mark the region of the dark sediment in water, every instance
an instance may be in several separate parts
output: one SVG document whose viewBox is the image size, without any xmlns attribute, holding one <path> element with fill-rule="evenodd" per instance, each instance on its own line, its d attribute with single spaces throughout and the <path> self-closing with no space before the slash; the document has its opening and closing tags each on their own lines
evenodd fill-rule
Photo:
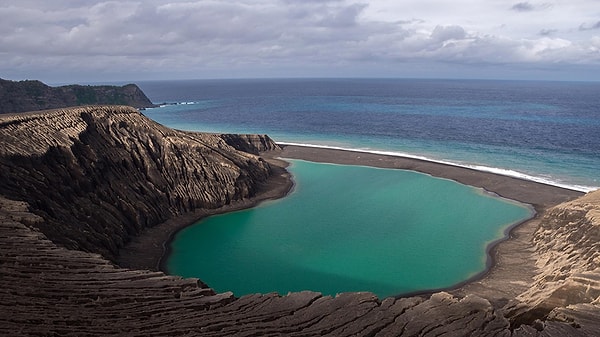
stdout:
<svg viewBox="0 0 600 337">
<path fill-rule="evenodd" d="M 77 108 L 32 114 L 0 116 L 0 170 L 0 263 L 0 334 L 7 335 L 176 335 L 228 336 L 233 335 L 304 335 L 481 335 L 566 336 L 597 335 L 600 330 L 597 233 L 600 205 L 597 192 L 539 214 L 540 230 L 519 234 L 526 247 L 519 252 L 526 260 L 539 266 L 533 283 L 517 278 L 510 281 L 516 288 L 505 287 L 505 295 L 487 298 L 485 291 L 469 291 L 468 286 L 451 293 L 442 292 L 415 297 L 379 299 L 369 293 L 350 293 L 329 297 L 308 291 L 285 295 L 259 294 L 236 298 L 230 293 L 218 294 L 198 280 L 169 276 L 159 272 L 123 268 L 113 264 L 125 243 L 163 222 L 183 219 L 179 226 L 206 208 L 210 211 L 252 205 L 258 197 L 276 197 L 263 193 L 272 181 L 284 195 L 288 187 L 285 172 L 270 162 L 246 151 L 276 149 L 272 142 L 257 136 L 226 139 L 219 136 L 174 131 L 153 123 L 131 108 L 99 108 Z M 495 274 L 479 282 L 493 284 Z"/>
</svg>

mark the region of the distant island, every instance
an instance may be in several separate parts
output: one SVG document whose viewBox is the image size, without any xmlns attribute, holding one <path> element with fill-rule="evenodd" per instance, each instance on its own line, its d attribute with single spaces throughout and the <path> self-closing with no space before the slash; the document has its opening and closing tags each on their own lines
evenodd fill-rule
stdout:
<svg viewBox="0 0 600 337">
<path fill-rule="evenodd" d="M 38 80 L 10 81 L 0 78 L 0 113 L 13 113 L 61 108 L 73 106 L 98 105 L 126 105 L 141 109 L 155 106 L 137 85 L 129 84 L 122 86 L 100 85 L 96 86 L 88 85 L 70 85 L 55 87 L 49 86 Z"/>
</svg>

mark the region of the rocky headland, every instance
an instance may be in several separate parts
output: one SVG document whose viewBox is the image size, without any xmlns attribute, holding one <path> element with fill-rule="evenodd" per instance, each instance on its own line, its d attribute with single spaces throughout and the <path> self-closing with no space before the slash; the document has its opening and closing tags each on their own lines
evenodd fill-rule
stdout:
<svg viewBox="0 0 600 337">
<path fill-rule="evenodd" d="M 13 113 L 42 110 L 60 108 L 72 106 L 95 105 L 126 105 L 135 107 L 139 109 L 153 107 L 154 105 L 137 85 L 129 84 L 122 86 L 98 85 L 93 86 L 87 85 L 70 85 L 55 87 L 49 86 L 37 80 L 13 81 L 0 79 L 0 113 Z"/>
<path fill-rule="evenodd" d="M 237 298 L 231 293 L 217 293 L 199 280 L 166 275 L 160 271 L 126 268 L 116 262 L 130 242 L 174 219 L 193 218 L 208 212 L 251 206 L 259 200 L 285 194 L 290 184 L 282 163 L 271 159 L 282 149 L 265 135 L 213 135 L 172 130 L 149 120 L 134 108 L 120 106 L 82 107 L 0 116 L 0 335 L 15 336 L 44 335 L 78 336 L 117 335 L 139 336 L 178 335 L 227 336 L 285 335 L 294 336 L 595 336 L 600 334 L 600 190 L 573 200 L 572 194 L 563 196 L 566 202 L 540 212 L 531 231 L 517 234 L 524 247 L 518 253 L 529 272 L 502 284 L 516 286 L 499 297 L 494 295 L 494 269 L 478 283 L 488 286 L 475 287 L 402 298 L 379 299 L 371 293 L 347 293 L 332 297 L 309 291 L 286 294 L 256 294 Z M 280 191 L 274 195 L 269 192 L 274 187 Z"/>
</svg>

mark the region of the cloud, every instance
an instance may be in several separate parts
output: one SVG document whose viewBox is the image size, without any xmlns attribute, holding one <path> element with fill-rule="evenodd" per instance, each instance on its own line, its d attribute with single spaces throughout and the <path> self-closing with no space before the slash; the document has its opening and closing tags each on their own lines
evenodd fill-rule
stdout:
<svg viewBox="0 0 600 337">
<path fill-rule="evenodd" d="M 9 5 L 0 5 L 0 74 L 40 74 L 52 72 L 71 74 L 100 74 L 135 77 L 155 74 L 192 77 L 213 76 L 254 76 L 267 73 L 282 76 L 300 74 L 324 76 L 334 68 L 339 73 L 349 74 L 360 69 L 377 69 L 385 74 L 388 69 L 402 69 L 412 63 L 449 63 L 470 65 L 493 64 L 501 65 L 529 63 L 570 63 L 598 65 L 600 58 L 590 31 L 600 28 L 600 23 L 579 25 L 580 22 L 592 22 L 587 15 L 595 2 L 577 12 L 543 12 L 526 21 L 517 13 L 501 16 L 494 14 L 507 9 L 480 3 L 475 6 L 467 6 L 467 0 L 459 0 L 455 5 L 425 6 L 420 2 L 395 3 L 374 1 L 364 2 L 349 0 L 312 1 L 268 0 L 197 1 L 167 0 L 84 1 L 68 0 L 45 1 L 22 0 Z M 511 10 L 518 12 L 549 9 L 551 5 L 522 2 L 514 5 Z M 545 28 L 548 14 L 555 18 L 552 29 Z"/>
<path fill-rule="evenodd" d="M 436 26 L 431 35 L 432 39 L 437 41 L 460 40 L 466 38 L 466 33 L 464 29 L 459 26 L 454 25 L 452 26 Z"/>
<path fill-rule="evenodd" d="M 600 21 L 599 21 L 594 24 L 590 24 L 586 23 L 582 24 L 579 26 L 579 30 L 582 31 L 593 30 L 600 29 Z"/>
<path fill-rule="evenodd" d="M 539 35 L 544 36 L 550 36 L 555 34 L 559 31 L 556 29 L 543 29 L 539 31 Z"/>
<path fill-rule="evenodd" d="M 513 10 L 521 12 L 533 11 L 534 9 L 533 5 L 527 2 L 522 2 L 514 5 L 510 8 Z"/>
<path fill-rule="evenodd" d="M 514 4 L 511 8 L 511 10 L 519 12 L 529 12 L 533 11 L 540 10 L 548 9 L 552 7 L 552 4 L 548 3 L 544 3 L 538 4 L 535 5 L 528 2 L 521 2 Z"/>
</svg>

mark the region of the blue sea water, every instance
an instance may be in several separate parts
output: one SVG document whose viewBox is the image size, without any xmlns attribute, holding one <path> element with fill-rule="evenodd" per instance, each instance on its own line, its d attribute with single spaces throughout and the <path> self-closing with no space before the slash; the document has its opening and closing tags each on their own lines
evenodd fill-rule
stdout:
<svg viewBox="0 0 600 337">
<path fill-rule="evenodd" d="M 186 130 L 225 133 L 266 133 L 280 143 L 339 148 L 414 157 L 475 168 L 585 191 L 599 188 L 600 147 L 600 83 L 358 79 L 264 79 L 260 80 L 210 80 L 142 82 L 140 86 L 153 102 L 166 105 L 144 111 L 147 116 L 167 126 Z M 309 289 L 331 294 L 346 291 L 373 291 L 381 297 L 452 286 L 482 272 L 489 262 L 486 250 L 490 243 L 502 238 L 507 227 L 532 215 L 529 208 L 484 194 L 479 190 L 450 181 L 407 171 L 320 164 L 294 161 L 290 169 L 295 178 L 296 188 L 290 196 L 252 209 L 207 218 L 179 232 L 171 244 L 172 252 L 167 262 L 169 273 L 198 277 L 219 291 L 233 290 L 237 295 L 276 291 L 280 293 Z"/>
<path fill-rule="evenodd" d="M 382 79 L 258 79 L 254 80 L 205 80 L 140 82 L 139 85 L 154 103 L 174 103 L 143 112 L 149 117 L 165 125 L 179 129 L 210 132 L 255 133 L 267 134 L 280 143 L 321 146 L 416 157 L 470 167 L 547 183 L 582 191 L 600 188 L 600 82 L 542 82 L 520 81 Z"/>
</svg>

